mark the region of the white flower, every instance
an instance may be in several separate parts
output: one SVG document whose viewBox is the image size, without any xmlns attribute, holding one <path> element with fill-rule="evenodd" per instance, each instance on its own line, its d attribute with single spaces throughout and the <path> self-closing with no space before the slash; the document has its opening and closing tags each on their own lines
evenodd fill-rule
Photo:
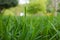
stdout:
<svg viewBox="0 0 60 40">
<path fill-rule="evenodd" d="M 20 16 L 23 16 L 26 15 L 22 12 L 21 11 Z"/>
</svg>

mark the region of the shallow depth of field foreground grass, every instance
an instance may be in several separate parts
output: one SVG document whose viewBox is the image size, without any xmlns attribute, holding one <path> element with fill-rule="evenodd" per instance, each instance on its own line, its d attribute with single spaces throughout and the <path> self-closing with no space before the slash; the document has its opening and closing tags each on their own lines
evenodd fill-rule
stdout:
<svg viewBox="0 0 60 40">
<path fill-rule="evenodd" d="M 59 17 L 49 16 L 50 17 L 46 16 L 34 16 L 24 17 L 20 17 L 16 16 L 18 17 L 14 16 L 0 16 L 0 40 L 60 40 L 60 17 L 58 16 Z"/>
</svg>

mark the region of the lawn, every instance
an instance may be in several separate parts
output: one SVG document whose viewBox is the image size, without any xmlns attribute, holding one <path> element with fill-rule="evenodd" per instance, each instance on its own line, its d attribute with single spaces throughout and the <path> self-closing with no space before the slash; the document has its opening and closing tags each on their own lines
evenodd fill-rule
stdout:
<svg viewBox="0 0 60 40">
<path fill-rule="evenodd" d="M 53 16 L 25 16 L 27 17 L 23 16 L 22 17 L 20 16 L 0 16 L 0 40 L 60 40 L 60 16 L 55 17 Z"/>
</svg>

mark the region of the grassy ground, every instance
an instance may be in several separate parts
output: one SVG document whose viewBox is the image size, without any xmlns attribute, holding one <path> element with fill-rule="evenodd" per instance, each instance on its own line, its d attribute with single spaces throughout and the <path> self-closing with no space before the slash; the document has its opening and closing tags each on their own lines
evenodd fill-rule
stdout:
<svg viewBox="0 0 60 40">
<path fill-rule="evenodd" d="M 28 16 L 24 17 L 23 15 L 23 17 L 17 16 L 0 16 L 0 40 L 60 40 L 60 16 L 56 17 L 52 16 Z"/>
</svg>

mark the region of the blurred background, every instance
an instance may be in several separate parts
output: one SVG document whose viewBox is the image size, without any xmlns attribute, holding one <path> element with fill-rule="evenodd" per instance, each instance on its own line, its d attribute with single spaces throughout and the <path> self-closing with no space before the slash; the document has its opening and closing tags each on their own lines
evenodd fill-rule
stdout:
<svg viewBox="0 0 60 40">
<path fill-rule="evenodd" d="M 9 14 L 14 15 L 18 15 L 16 16 L 24 15 L 24 14 L 26 10 L 26 14 L 27 16 L 30 15 L 41 15 L 45 14 L 49 15 L 47 14 L 52 15 L 58 15 L 60 12 L 60 0 L 18 0 L 18 5 L 16 7 L 8 8 L 10 9 L 5 9 L 4 14 L 5 15 L 11 15 Z"/>
</svg>

